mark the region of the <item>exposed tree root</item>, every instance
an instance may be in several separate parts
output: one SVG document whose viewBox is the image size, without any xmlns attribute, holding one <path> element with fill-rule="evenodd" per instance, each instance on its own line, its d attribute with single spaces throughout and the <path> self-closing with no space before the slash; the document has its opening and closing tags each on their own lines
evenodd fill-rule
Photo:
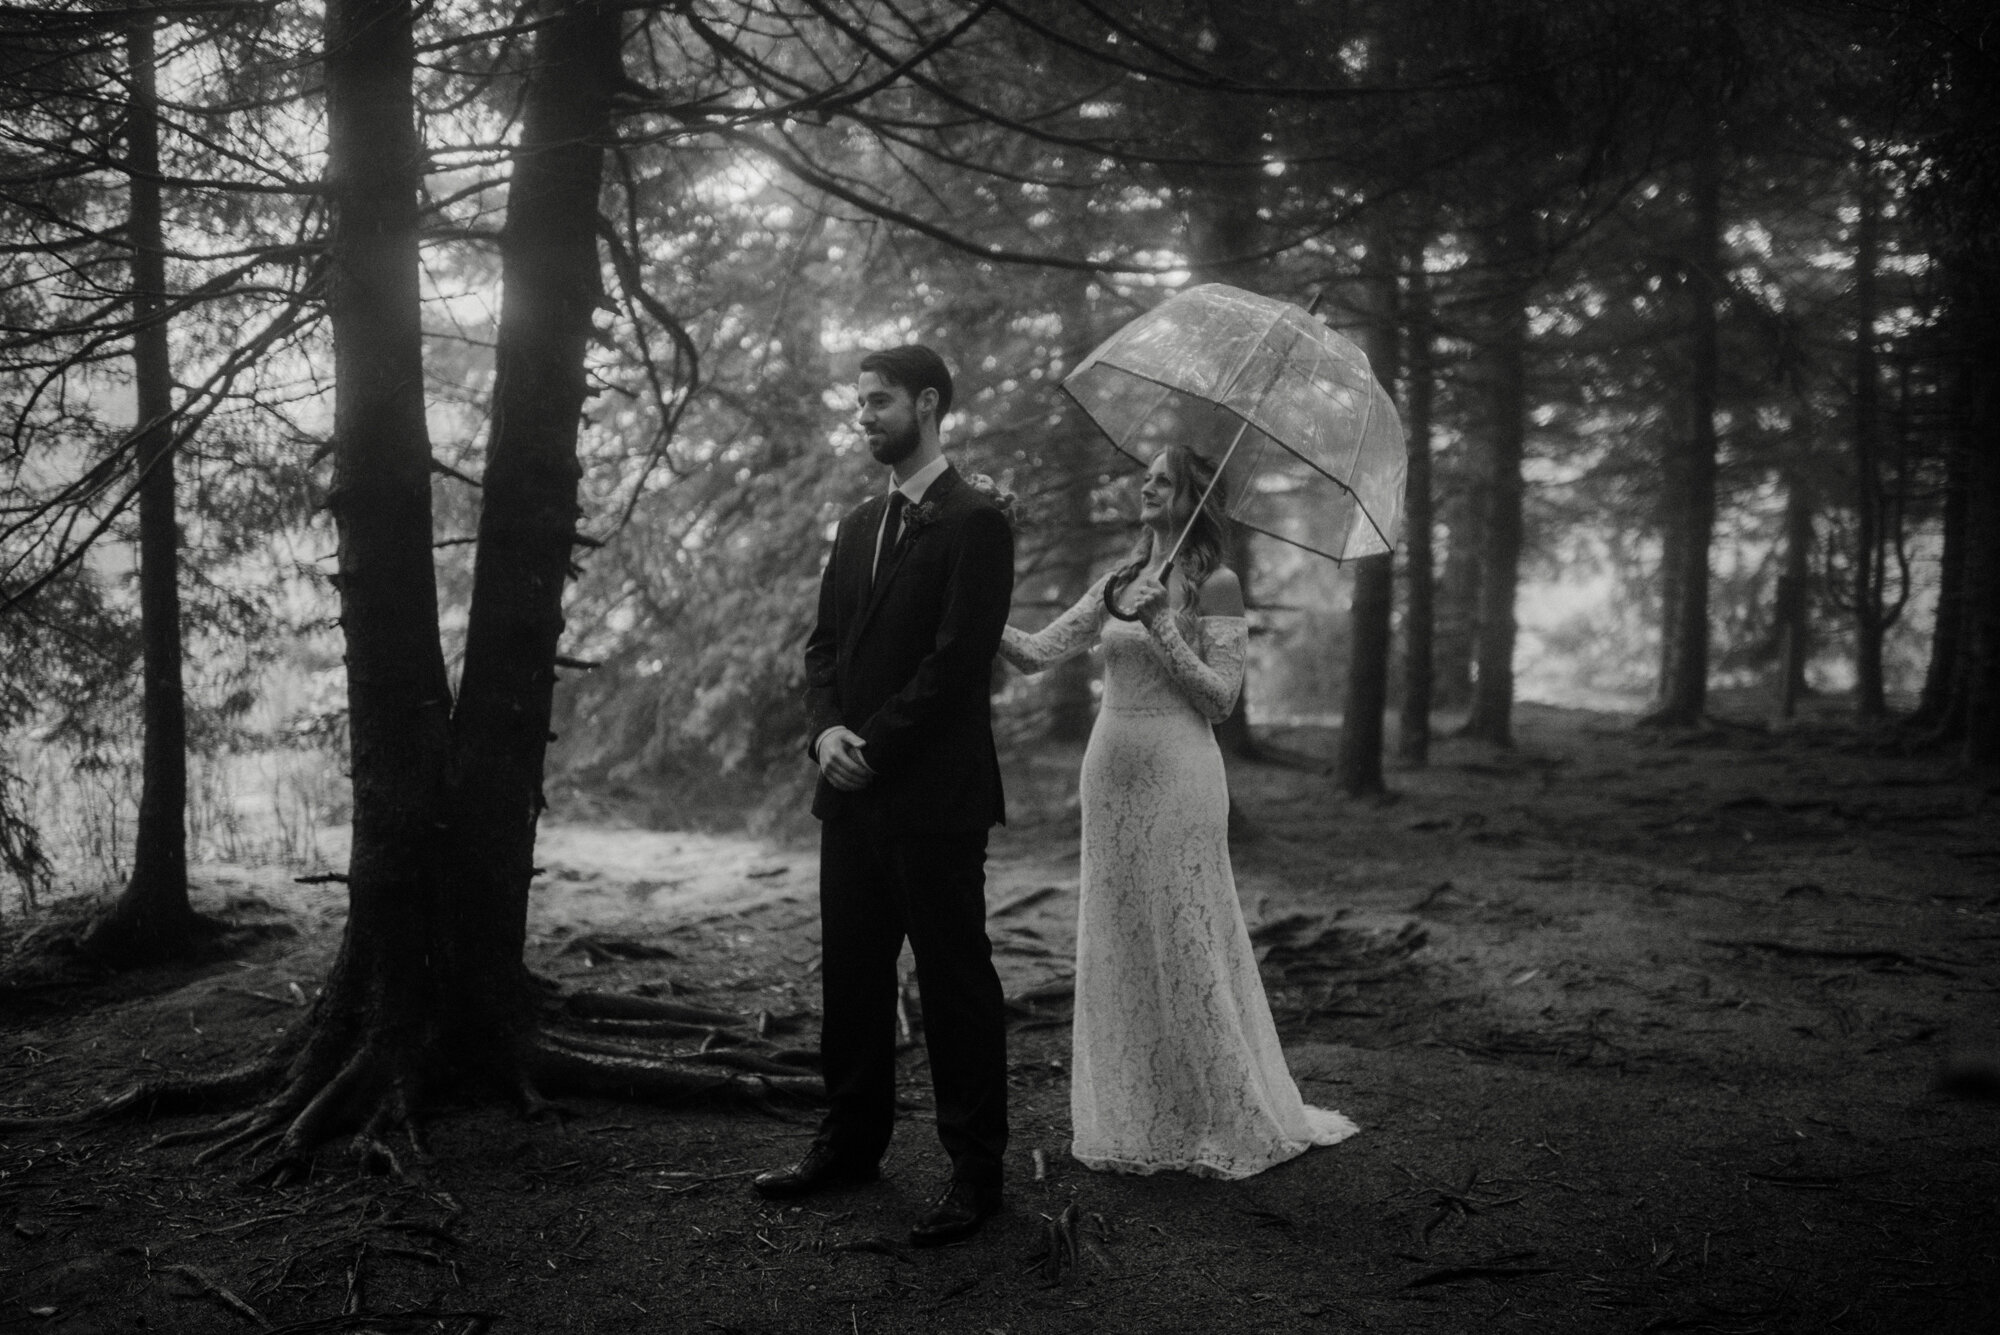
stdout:
<svg viewBox="0 0 2000 1335">
<path fill-rule="evenodd" d="M 591 964 L 616 963 L 638 960 L 674 959 L 674 954 L 670 949 L 649 943 L 622 938 L 591 934 L 574 938 L 562 948 L 562 954 L 582 954 Z"/>
<path fill-rule="evenodd" d="M 213 952 L 217 944 L 237 931 L 236 925 L 189 910 L 163 918 L 156 915 L 141 918 L 127 911 L 121 901 L 104 911 L 84 928 L 74 944 L 77 952 L 105 969 L 117 971 L 167 963 Z"/>
<path fill-rule="evenodd" d="M 415 1102 L 406 1059 L 379 1041 L 367 1041 L 328 1079 L 322 1062 L 307 1061 L 283 1090 L 230 1136 L 196 1157 L 200 1163 L 240 1149 L 251 1160 L 269 1157 L 271 1163 L 257 1179 L 271 1185 L 284 1186 L 309 1174 L 314 1153 L 343 1133 L 358 1128 L 364 1164 L 391 1166 L 399 1176 L 407 1176 L 393 1152 L 379 1157 L 372 1152 L 385 1144 L 382 1137 L 388 1128 L 409 1128 Z"/>
<path fill-rule="evenodd" d="M 545 1040 L 573 1051 L 652 1061 L 683 1062 L 699 1065 L 724 1066 L 751 1073 L 788 1077 L 809 1077 L 820 1068 L 821 1055 L 817 1049 L 789 1048 L 752 1051 L 726 1045 L 746 1042 L 743 1036 L 707 1031 L 701 1047 L 694 1053 L 675 1053 L 668 1058 L 617 1039 L 652 1036 L 648 1030 L 621 1030 L 594 1023 L 579 1032 L 562 1029 L 545 1030 Z"/>
<path fill-rule="evenodd" d="M 1078 1274 L 1082 1240 L 1078 1204 L 1072 1199 L 1056 1218 L 1045 1218 L 1041 1251 L 1030 1258 L 1046 1284 L 1053 1285 L 1075 1279 Z"/>
<path fill-rule="evenodd" d="M 284 1069 L 284 1057 L 273 1055 L 220 1073 L 201 1077 L 165 1079 L 141 1083 L 103 1101 L 66 1113 L 35 1117 L 0 1119 L 0 1131 L 23 1131 L 125 1119 L 146 1120 L 156 1116 L 208 1112 L 237 1106 L 274 1081 Z"/>
<path fill-rule="evenodd" d="M 1702 944 L 1733 949 L 1758 949 L 1783 956 L 1892 964 L 1949 978 L 1959 978 L 1960 973 L 1942 963 L 1900 951 L 1882 948 L 1826 948 L 1767 939 L 1735 939 L 1701 938 Z"/>
<path fill-rule="evenodd" d="M 750 1073 L 790 1078 L 818 1079 L 813 1073 L 817 1063 L 817 1053 L 807 1054 L 814 1060 L 808 1065 L 780 1060 L 776 1054 L 768 1055 L 728 1048 L 709 1050 L 692 1055 L 687 1060 L 703 1064 L 724 1066 Z M 795 1053 L 801 1050 L 786 1050 Z"/>
<path fill-rule="evenodd" d="M 1335 766 L 1328 758 L 1308 752 L 1294 749 L 1272 742 L 1265 742 L 1260 744 L 1256 762 L 1271 767 L 1318 775 L 1332 774 Z"/>
<path fill-rule="evenodd" d="M 738 1043 L 748 1041 L 751 1036 L 748 1031 L 733 1031 L 710 1024 L 667 1019 L 657 1020 L 586 1018 L 563 1016 L 560 1027 L 573 1031 L 629 1039 L 664 1038 L 698 1038 L 707 1043 Z"/>
<path fill-rule="evenodd" d="M 767 1108 L 775 1102 L 814 1104 L 824 1101 L 824 1083 L 818 1077 L 794 1072 L 785 1074 L 704 1072 L 691 1070 L 677 1061 L 615 1045 L 543 1032 L 530 1050 L 528 1072 L 536 1088 L 546 1093 L 590 1094 L 680 1105 Z"/>
<path fill-rule="evenodd" d="M 570 995 L 564 1000 L 563 1011 L 570 1016 L 586 1019 L 641 1021 L 671 1021 L 699 1027 L 743 1027 L 750 1022 L 738 1013 L 656 998 L 600 992 L 583 992 Z"/>
<path fill-rule="evenodd" d="M 822 1054 L 819 1048 L 785 1047 L 771 1049 L 766 1055 L 772 1060 L 797 1069 L 816 1071 L 820 1070 L 822 1065 Z"/>
<path fill-rule="evenodd" d="M 171 1265 L 162 1268 L 162 1273 L 184 1278 L 195 1287 L 195 1297 L 212 1297 L 222 1306 L 266 1329 L 270 1329 L 271 1323 L 260 1311 L 226 1287 L 219 1283 L 202 1270 L 192 1265 Z"/>
<path fill-rule="evenodd" d="M 1061 1009 L 1074 1005 L 1074 978 L 1063 978 L 1007 996 L 1004 1001 L 1009 1020 L 1024 1030 L 1069 1023 Z M 1044 1009 L 1045 1003 L 1056 1010 Z"/>
<path fill-rule="evenodd" d="M 669 1105 L 755 1109 L 775 1114 L 779 1105 L 808 1106 L 825 1102 L 816 1050 L 769 1048 L 741 1015 L 647 998 L 584 994 L 550 1010 L 544 1025 L 480 1058 L 438 1050 L 448 1046 L 434 1034 L 401 1026 L 370 1029 L 343 1023 L 331 1030 L 326 1016 L 265 1058 L 213 1076 L 146 1082 L 89 1107 L 53 1116 L 0 1119 L 0 1131 L 30 1130 L 167 1114 L 236 1111 L 207 1125 L 176 1131 L 153 1142 L 159 1146 L 207 1141 L 196 1163 L 236 1156 L 265 1164 L 256 1181 L 282 1186 L 310 1174 L 315 1155 L 344 1136 L 362 1169 L 407 1181 L 421 1180 L 431 1164 L 420 1137 L 420 1115 L 431 1093 L 468 1082 L 508 1091 L 530 1118 L 557 1113 L 549 1096 L 590 1095 Z M 700 1051 L 665 1054 L 622 1040 L 699 1036 Z"/>
<path fill-rule="evenodd" d="M 297 934 L 295 926 L 283 921 L 243 920 L 190 913 L 184 922 L 171 928 L 134 930 L 115 921 L 111 911 L 80 896 L 77 902 L 62 900 L 41 909 L 30 925 L 16 921 L 9 925 L 26 930 L 0 945 L 0 997 L 21 996 L 98 981 L 111 974 L 148 965 L 235 959 L 255 942 L 277 936 Z"/>
<path fill-rule="evenodd" d="M 422 1137 L 421 1122 L 412 1114 L 406 1091 L 400 1086 L 375 1111 L 354 1141 L 354 1149 L 364 1170 L 384 1174 L 403 1181 L 415 1181 L 427 1172 L 432 1160 Z M 403 1143 L 400 1150 L 390 1137 L 399 1131 Z"/>
</svg>

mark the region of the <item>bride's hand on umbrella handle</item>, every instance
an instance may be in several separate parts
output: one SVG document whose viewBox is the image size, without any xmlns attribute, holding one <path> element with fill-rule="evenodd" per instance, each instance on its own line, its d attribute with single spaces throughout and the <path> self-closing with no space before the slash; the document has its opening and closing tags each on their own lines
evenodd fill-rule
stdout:
<svg viewBox="0 0 2000 1335">
<path fill-rule="evenodd" d="M 1114 578 L 1106 582 L 1103 597 L 1108 614 L 1121 621 L 1139 621 L 1150 625 L 1154 615 L 1167 609 L 1169 605 L 1165 582 L 1171 578 L 1174 563 L 1170 561 L 1162 567 L 1157 578 L 1140 573 L 1123 579 Z M 1121 607 L 1121 595 L 1129 602 L 1132 610 L 1128 611 Z"/>
<path fill-rule="evenodd" d="M 1164 580 L 1170 576 L 1170 570 L 1163 569 L 1159 578 L 1142 574 L 1135 579 L 1130 587 L 1129 595 L 1135 616 L 1150 629 L 1162 617 L 1170 611 L 1170 598 Z"/>
</svg>

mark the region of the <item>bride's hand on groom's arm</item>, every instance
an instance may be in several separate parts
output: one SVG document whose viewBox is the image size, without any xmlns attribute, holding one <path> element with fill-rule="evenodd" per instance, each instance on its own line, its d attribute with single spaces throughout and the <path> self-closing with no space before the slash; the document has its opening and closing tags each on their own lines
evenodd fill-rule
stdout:
<svg viewBox="0 0 2000 1335">
<path fill-rule="evenodd" d="M 835 788 L 841 791 L 858 791 L 866 787 L 876 775 L 860 757 L 865 743 L 859 735 L 844 727 L 828 729 L 818 744 L 816 758 L 822 773 Z"/>
</svg>

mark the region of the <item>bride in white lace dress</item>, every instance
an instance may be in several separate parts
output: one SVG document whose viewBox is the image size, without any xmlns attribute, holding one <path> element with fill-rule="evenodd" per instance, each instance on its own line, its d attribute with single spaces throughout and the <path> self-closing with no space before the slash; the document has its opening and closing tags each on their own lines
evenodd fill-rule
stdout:
<svg viewBox="0 0 2000 1335">
<path fill-rule="evenodd" d="M 1214 474 L 1206 459 L 1172 445 L 1153 460 L 1141 491 L 1142 536 L 1132 561 L 1094 584 L 1079 602 L 1037 635 L 1007 627 L 999 652 L 1023 672 L 1039 672 L 1103 642 L 1105 653 L 1104 693 L 1080 773 L 1082 832 L 1071 1094 L 1074 1156 L 1092 1169 L 1137 1173 L 1178 1170 L 1220 1178 L 1248 1177 L 1317 1145 L 1337 1143 L 1358 1130 L 1342 1113 L 1306 1106 L 1285 1063 L 1236 893 L 1227 847 L 1228 787 L 1211 725 L 1227 716 L 1240 689 L 1247 638 L 1240 583 L 1221 561 L 1223 497 L 1212 494 L 1162 585 L 1163 559 Z M 1110 602 L 1135 622 L 1107 617 Z"/>
</svg>

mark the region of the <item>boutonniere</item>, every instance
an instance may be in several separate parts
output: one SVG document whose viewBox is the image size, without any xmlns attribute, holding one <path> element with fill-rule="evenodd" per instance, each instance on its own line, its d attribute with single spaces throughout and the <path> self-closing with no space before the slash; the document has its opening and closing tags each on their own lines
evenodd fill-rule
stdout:
<svg viewBox="0 0 2000 1335">
<path fill-rule="evenodd" d="M 903 512 L 900 539 L 902 543 L 909 543 L 923 530 L 935 523 L 939 517 L 939 507 L 933 502 L 923 501 L 907 505 Z"/>
<path fill-rule="evenodd" d="M 973 474 L 966 479 L 967 483 L 996 507 L 1011 526 L 1016 520 L 1016 494 L 1004 488 L 987 474 Z"/>
</svg>

